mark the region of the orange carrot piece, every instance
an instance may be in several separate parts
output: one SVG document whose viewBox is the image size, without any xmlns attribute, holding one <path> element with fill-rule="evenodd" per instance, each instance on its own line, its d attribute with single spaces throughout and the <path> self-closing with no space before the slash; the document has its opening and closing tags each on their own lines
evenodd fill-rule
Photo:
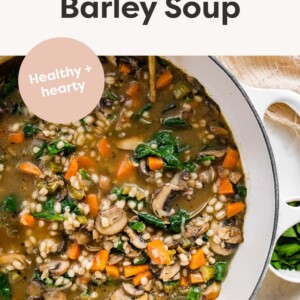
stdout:
<svg viewBox="0 0 300 300">
<path fill-rule="evenodd" d="M 191 270 L 194 270 L 202 266 L 206 263 L 206 259 L 202 248 L 201 248 L 197 250 L 195 254 L 193 254 L 190 261 L 189 266 Z"/>
<path fill-rule="evenodd" d="M 42 171 L 34 164 L 30 162 L 24 162 L 19 164 L 18 169 L 20 171 L 23 173 L 32 175 L 39 176 L 42 174 Z"/>
<path fill-rule="evenodd" d="M 138 94 L 139 90 L 139 86 L 137 82 L 132 82 L 126 91 L 126 94 L 130 97 L 136 97 Z"/>
<path fill-rule="evenodd" d="M 149 156 L 148 159 L 148 165 L 150 169 L 154 171 L 157 170 L 162 169 L 164 166 L 164 161 L 160 158 L 152 156 Z"/>
<path fill-rule="evenodd" d="M 227 218 L 230 218 L 243 211 L 244 211 L 245 207 L 245 206 L 244 202 L 240 201 L 237 202 L 229 203 L 226 208 L 226 212 Z"/>
<path fill-rule="evenodd" d="M 160 240 L 155 240 L 153 241 L 148 243 L 147 246 L 147 251 L 148 255 L 154 263 L 163 265 L 165 264 L 169 264 L 171 260 L 169 252 L 166 249 L 162 241 Z"/>
<path fill-rule="evenodd" d="M 36 226 L 34 225 L 38 222 L 37 221 L 32 215 L 28 214 L 24 214 L 20 216 L 20 223 L 25 226 L 31 227 Z"/>
<path fill-rule="evenodd" d="M 110 156 L 112 152 L 111 149 L 111 145 L 110 145 L 108 140 L 107 137 L 104 137 L 99 141 L 98 146 L 98 150 L 101 156 L 105 157 L 109 157 Z"/>
<path fill-rule="evenodd" d="M 239 158 L 239 154 L 238 151 L 231 149 L 230 148 L 227 152 L 226 156 L 223 162 L 222 166 L 227 169 L 234 169 L 236 166 Z"/>
<path fill-rule="evenodd" d="M 81 157 L 77 157 L 78 166 L 81 168 L 87 168 L 85 169 L 95 167 L 96 163 L 93 159 L 87 156 L 79 156 Z"/>
<path fill-rule="evenodd" d="M 74 244 L 71 244 L 67 250 L 67 253 L 66 253 L 68 257 L 69 258 L 73 260 L 77 260 L 81 254 L 81 250 L 79 245 L 76 243 L 72 243 Z"/>
<path fill-rule="evenodd" d="M 85 201 L 89 206 L 90 210 L 89 214 L 93 217 L 97 216 L 99 209 L 99 202 L 98 198 L 96 194 L 88 194 Z"/>
<path fill-rule="evenodd" d="M 124 269 L 124 274 L 126 278 L 138 275 L 138 274 L 143 273 L 149 270 L 149 266 L 147 265 L 138 265 L 136 266 L 125 266 Z"/>
<path fill-rule="evenodd" d="M 119 72 L 124 74 L 127 75 L 131 72 L 131 70 L 130 66 L 124 63 L 121 63 L 119 67 Z"/>
<path fill-rule="evenodd" d="M 187 281 L 186 277 L 181 276 L 183 277 L 180 278 L 180 286 L 182 287 L 186 287 L 187 285 Z"/>
<path fill-rule="evenodd" d="M 126 155 L 124 159 L 122 160 L 120 165 L 117 171 L 117 172 L 116 176 L 118 180 L 121 180 L 132 176 L 136 173 L 137 169 L 132 162 L 130 158 Z"/>
<path fill-rule="evenodd" d="M 170 84 L 173 78 L 173 77 L 172 73 L 168 70 L 169 71 L 164 72 L 159 78 L 156 84 L 156 88 L 159 89 L 160 89 Z"/>
<path fill-rule="evenodd" d="M 142 278 L 145 277 L 149 280 L 152 278 L 152 273 L 149 271 L 147 271 L 136 275 L 133 279 L 133 282 L 134 286 L 139 286 L 141 283 Z"/>
<path fill-rule="evenodd" d="M 107 275 L 112 277 L 114 278 L 118 278 L 120 277 L 119 268 L 117 266 L 111 265 L 107 265 L 106 267 L 106 271 Z"/>
<path fill-rule="evenodd" d="M 232 184 L 228 178 L 225 178 L 220 180 L 220 184 L 218 189 L 218 193 L 221 194 L 225 195 L 229 195 L 234 193 L 233 185 Z"/>
<path fill-rule="evenodd" d="M 24 134 L 21 132 L 17 132 L 19 133 L 13 133 L 9 134 L 7 138 L 8 138 L 8 142 L 15 144 L 19 144 L 24 142 Z"/>
<path fill-rule="evenodd" d="M 71 180 L 69 179 L 73 176 L 77 176 L 76 175 L 78 171 L 79 167 L 77 158 L 73 158 L 70 163 L 69 167 L 66 173 L 65 174 L 64 178 L 67 180 Z"/>
<path fill-rule="evenodd" d="M 100 250 L 96 255 L 94 258 L 93 264 L 90 270 L 93 271 L 103 271 L 106 267 L 109 255 L 109 252 L 106 250 Z"/>
<path fill-rule="evenodd" d="M 202 274 L 192 274 L 194 273 L 190 274 L 190 280 L 191 284 L 194 284 L 203 283 L 204 281 L 201 275 Z"/>
</svg>

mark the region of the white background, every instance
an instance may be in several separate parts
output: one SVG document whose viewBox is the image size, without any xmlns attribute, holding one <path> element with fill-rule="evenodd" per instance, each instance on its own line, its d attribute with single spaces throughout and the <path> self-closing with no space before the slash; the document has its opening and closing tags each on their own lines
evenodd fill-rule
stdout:
<svg viewBox="0 0 300 300">
<path fill-rule="evenodd" d="M 279 55 L 300 54 L 300 0 L 235 0 L 240 4 L 241 12 L 238 18 L 229 20 L 229 25 L 223 26 L 220 19 L 205 19 L 202 14 L 198 19 L 188 19 L 183 16 L 177 19 L 170 19 L 165 16 L 166 4 L 164 0 L 156 0 L 159 2 L 148 26 L 142 26 L 144 17 L 142 13 L 135 19 L 128 19 L 124 17 L 104 19 L 87 19 L 80 17 L 73 19 L 61 19 L 61 0 L 0 0 L 0 26 L 1 30 L 0 45 L 0 55 L 17 55 L 26 54 L 35 45 L 46 39 L 54 37 L 70 37 L 75 38 L 87 44 L 98 54 L 132 54 L 189 55 L 193 54 L 202 55 L 259 55 Z M 149 6 L 151 0 L 144 0 Z M 189 0 L 181 0 L 182 5 Z M 120 0 L 121 5 L 127 0 Z M 79 0 L 80 4 L 84 0 Z"/>
</svg>

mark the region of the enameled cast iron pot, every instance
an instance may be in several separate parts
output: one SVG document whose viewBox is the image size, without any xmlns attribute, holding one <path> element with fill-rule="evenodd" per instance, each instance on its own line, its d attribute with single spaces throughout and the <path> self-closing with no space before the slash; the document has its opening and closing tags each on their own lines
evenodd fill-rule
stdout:
<svg viewBox="0 0 300 300">
<path fill-rule="evenodd" d="M 198 79 L 205 87 L 209 95 L 218 103 L 225 118 L 232 131 L 240 152 L 248 189 L 247 204 L 244 227 L 244 242 L 240 246 L 231 263 L 228 275 L 222 286 L 220 300 L 244 300 L 254 297 L 267 268 L 274 244 L 280 235 L 291 226 L 300 221 L 300 214 L 286 205 L 287 201 L 292 200 L 279 193 L 279 188 L 274 157 L 262 120 L 265 111 L 270 104 L 277 102 L 285 102 L 297 112 L 300 113 L 300 96 L 292 92 L 275 90 L 260 90 L 242 86 L 222 66 L 218 61 L 210 57 L 190 57 L 179 56 L 166 58 L 190 75 Z M 277 271 L 270 267 L 275 274 L 289 281 L 300 282 L 299 273 L 293 274 Z M 5 60 L 0 69 L 0 75 L 7 71 L 12 65 L 21 63 L 19 58 Z M 288 179 L 284 184 L 289 184 Z"/>
</svg>

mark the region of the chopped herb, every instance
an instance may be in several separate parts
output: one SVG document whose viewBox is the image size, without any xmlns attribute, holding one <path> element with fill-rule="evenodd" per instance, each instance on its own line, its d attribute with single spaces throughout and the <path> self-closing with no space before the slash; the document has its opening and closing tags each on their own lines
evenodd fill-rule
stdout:
<svg viewBox="0 0 300 300">
<path fill-rule="evenodd" d="M 234 187 L 235 193 L 235 200 L 238 200 L 245 199 L 247 195 L 247 188 L 245 186 L 238 184 L 237 183 Z"/>
<path fill-rule="evenodd" d="M 215 279 L 218 281 L 223 281 L 226 275 L 227 270 L 228 266 L 227 262 L 217 262 L 214 266 L 214 267 L 216 271 Z"/>
<path fill-rule="evenodd" d="M 34 153 L 34 157 L 37 159 L 39 159 L 44 155 L 46 154 L 47 150 L 47 143 L 43 143 L 39 146 L 37 146 L 40 150 L 36 153 Z"/>
<path fill-rule="evenodd" d="M 143 232 L 144 231 L 146 226 L 145 225 L 143 222 L 137 221 L 131 221 L 133 222 L 129 222 L 128 225 L 131 229 L 137 231 L 139 233 Z"/>
<path fill-rule="evenodd" d="M 109 89 L 105 91 L 104 96 L 105 96 L 111 100 L 114 101 L 118 100 L 118 96 L 112 91 Z"/>
<path fill-rule="evenodd" d="M 142 118 L 144 113 L 144 112 L 148 111 L 152 108 L 152 104 L 150 103 L 146 103 L 137 113 L 132 116 L 133 121 L 134 120 L 138 120 Z"/>
<path fill-rule="evenodd" d="M 79 173 L 82 177 L 84 180 L 89 180 L 90 182 L 91 179 L 89 175 L 84 169 L 80 169 L 79 172 Z"/>
<path fill-rule="evenodd" d="M 174 292 L 175 288 L 179 285 L 179 281 L 177 280 L 172 281 L 164 282 L 164 289 L 165 293 L 169 294 Z"/>
<path fill-rule="evenodd" d="M 197 160 L 198 162 L 213 161 L 217 158 L 216 157 L 212 155 L 208 155 L 210 156 L 205 156 L 201 157 Z"/>
<path fill-rule="evenodd" d="M 0 273 L 0 298 L 6 300 L 12 299 L 11 298 L 11 293 L 10 286 L 9 282 L 8 277 L 6 274 Z"/>
<path fill-rule="evenodd" d="M 35 135 L 40 131 L 42 131 L 34 124 L 26 124 L 23 129 L 23 134 L 24 132 L 25 137 L 31 137 Z"/>
<path fill-rule="evenodd" d="M 18 200 L 16 196 L 12 195 L 9 196 L 4 198 L 1 204 L 1 211 L 3 211 L 13 213 L 17 213 L 20 209 L 20 205 Z"/>
<path fill-rule="evenodd" d="M 75 213 L 77 215 L 83 215 L 82 211 L 78 208 L 77 204 L 78 202 L 70 198 L 66 198 L 68 199 L 64 199 L 61 203 L 62 212 L 64 213 L 65 212 L 67 207 L 69 207 L 70 211 L 70 213 Z"/>
<path fill-rule="evenodd" d="M 149 258 L 145 253 L 140 256 L 134 259 L 133 262 L 134 265 L 141 265 L 146 264 L 149 260 Z"/>
<path fill-rule="evenodd" d="M 143 220 L 143 221 L 149 225 L 150 225 L 158 229 L 166 229 L 166 226 L 164 222 L 160 219 L 150 214 L 143 212 L 139 212 L 138 214 L 139 218 Z"/>
<path fill-rule="evenodd" d="M 199 287 L 194 286 L 190 288 L 186 297 L 185 300 L 200 300 L 201 295 L 201 291 Z"/>
<path fill-rule="evenodd" d="M 178 117 L 170 117 L 163 119 L 162 124 L 164 128 L 169 129 L 187 129 L 189 126 L 186 120 L 182 119 Z"/>
<path fill-rule="evenodd" d="M 63 216 L 58 214 L 51 214 L 47 212 L 41 212 L 39 213 L 32 213 L 32 215 L 34 218 L 43 219 L 49 221 L 63 221 L 67 219 Z"/>
<path fill-rule="evenodd" d="M 193 172 L 199 167 L 197 163 L 191 160 L 183 164 L 183 170 L 186 170 L 190 172 Z"/>
<path fill-rule="evenodd" d="M 112 194 L 118 195 L 117 196 L 117 197 L 119 200 L 122 199 L 123 196 L 121 188 L 117 187 L 114 187 L 112 190 Z"/>
<path fill-rule="evenodd" d="M 76 146 L 64 141 L 63 140 L 64 145 L 63 147 L 58 149 L 57 146 L 61 141 L 57 140 L 47 145 L 47 149 L 48 149 L 50 155 L 53 156 L 60 153 L 63 153 L 64 156 L 67 156 L 75 152 L 76 150 Z"/>
<path fill-rule="evenodd" d="M 181 233 L 181 230 L 182 228 L 189 219 L 190 215 L 186 211 L 181 209 L 182 210 L 180 210 L 170 217 L 170 229 L 169 227 L 170 232 L 175 233 Z"/>
</svg>

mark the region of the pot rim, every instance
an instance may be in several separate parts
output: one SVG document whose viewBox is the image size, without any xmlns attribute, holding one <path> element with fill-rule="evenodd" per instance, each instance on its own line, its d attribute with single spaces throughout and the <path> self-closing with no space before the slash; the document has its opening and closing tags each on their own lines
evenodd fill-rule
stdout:
<svg viewBox="0 0 300 300">
<path fill-rule="evenodd" d="M 274 245 L 276 241 L 276 234 L 278 222 L 279 212 L 279 187 L 277 171 L 273 152 L 269 138 L 265 129 L 263 123 L 249 97 L 246 93 L 241 84 L 220 61 L 218 61 L 216 57 L 212 56 L 207 57 L 212 60 L 229 78 L 241 93 L 246 101 L 252 112 L 259 126 L 266 144 L 270 159 L 271 163 L 274 184 L 275 204 L 274 226 L 273 227 L 272 236 L 267 256 L 264 266 L 259 277 L 252 293 L 250 299 L 254 298 L 261 284 L 269 265 L 269 263 L 273 250 Z"/>
</svg>

